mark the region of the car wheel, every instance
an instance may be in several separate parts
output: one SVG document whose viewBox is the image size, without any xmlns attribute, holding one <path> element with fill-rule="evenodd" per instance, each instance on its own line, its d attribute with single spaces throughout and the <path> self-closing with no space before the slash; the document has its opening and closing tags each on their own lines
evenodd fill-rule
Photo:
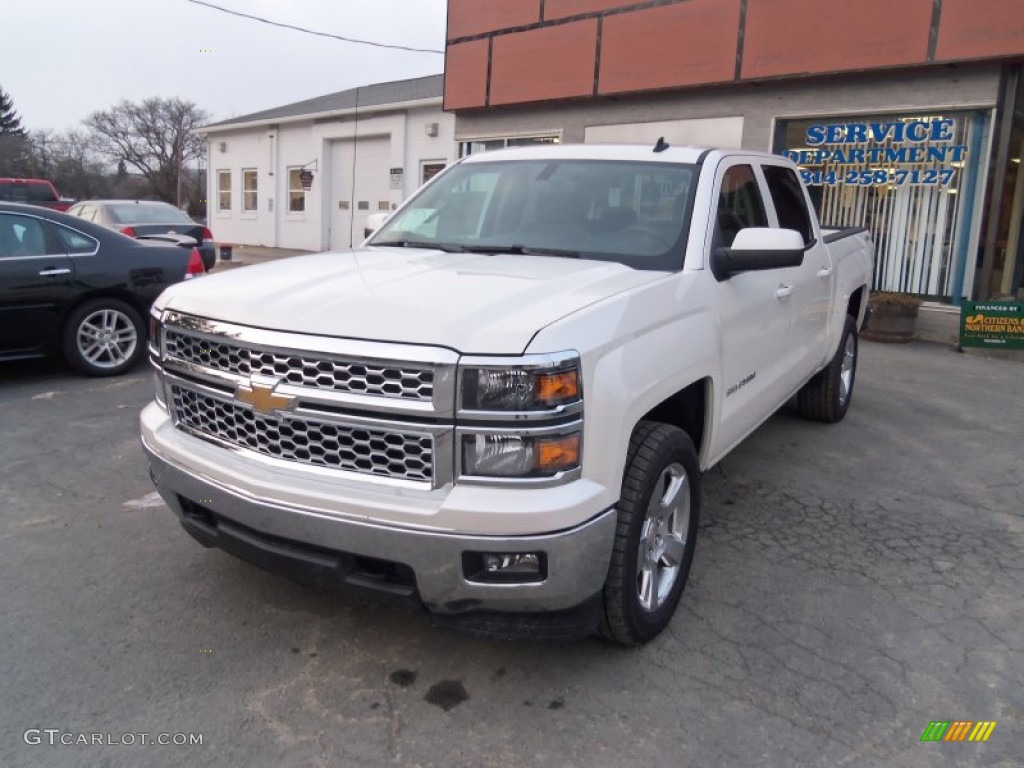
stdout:
<svg viewBox="0 0 1024 768">
<path fill-rule="evenodd" d="M 858 356 L 858 337 L 855 319 L 848 315 L 846 319 L 844 331 L 836 354 L 825 369 L 816 374 L 798 393 L 798 405 L 801 415 L 806 419 L 830 423 L 838 422 L 844 417 L 851 401 L 855 381 Z"/>
<path fill-rule="evenodd" d="M 73 311 L 66 322 L 63 341 L 64 356 L 70 365 L 91 376 L 110 376 L 119 374 L 133 367 L 145 351 L 145 334 L 143 322 L 138 312 L 128 304 L 115 298 L 101 298 L 87 301 Z"/>
<path fill-rule="evenodd" d="M 610 567 L 604 590 L 604 611 L 599 632 L 606 638 L 625 645 L 639 644 L 652 639 L 667 626 L 681 597 L 694 555 L 700 508 L 700 471 L 695 449 L 690 437 L 676 426 L 644 421 L 637 426 L 631 438 L 620 500 L 617 509 L 618 519 Z"/>
</svg>

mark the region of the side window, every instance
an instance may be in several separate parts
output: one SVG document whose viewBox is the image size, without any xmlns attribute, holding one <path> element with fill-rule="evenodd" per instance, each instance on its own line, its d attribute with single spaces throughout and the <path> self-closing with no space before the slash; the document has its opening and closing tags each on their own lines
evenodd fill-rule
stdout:
<svg viewBox="0 0 1024 768">
<path fill-rule="evenodd" d="M 47 254 L 46 241 L 42 224 L 38 219 L 26 216 L 10 214 L 0 214 L 0 258 L 40 256 Z"/>
<path fill-rule="evenodd" d="M 68 254 L 91 254 L 97 250 L 98 243 L 90 237 L 69 228 L 59 225 L 54 225 L 55 230 L 63 247 Z"/>
<path fill-rule="evenodd" d="M 780 228 L 797 230 L 802 236 L 806 245 L 814 239 L 813 228 L 800 183 L 794 171 L 786 167 L 766 165 L 763 170 L 779 221 Z"/>
<path fill-rule="evenodd" d="M 217 176 L 218 204 L 217 209 L 220 211 L 230 211 L 232 207 L 231 192 L 231 172 L 227 170 L 217 170 Z"/>
<path fill-rule="evenodd" d="M 739 231 L 744 228 L 753 227 L 768 227 L 768 222 L 763 202 L 753 170 L 750 165 L 736 165 L 726 170 L 721 183 L 718 208 L 716 215 L 716 243 L 721 246 L 730 247 Z"/>
</svg>

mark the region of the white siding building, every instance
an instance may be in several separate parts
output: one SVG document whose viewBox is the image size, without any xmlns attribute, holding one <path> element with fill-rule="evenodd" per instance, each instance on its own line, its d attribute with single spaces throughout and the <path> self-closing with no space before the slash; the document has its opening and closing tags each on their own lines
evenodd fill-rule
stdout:
<svg viewBox="0 0 1024 768">
<path fill-rule="evenodd" d="M 320 251 L 347 248 L 362 241 L 365 222 L 369 214 L 393 209 L 429 178 L 455 159 L 454 116 L 442 111 L 443 75 L 361 87 L 212 124 L 203 129 L 208 145 L 208 224 L 218 242 Z M 302 183 L 302 171 L 312 172 L 312 182 L 307 191 Z"/>
</svg>

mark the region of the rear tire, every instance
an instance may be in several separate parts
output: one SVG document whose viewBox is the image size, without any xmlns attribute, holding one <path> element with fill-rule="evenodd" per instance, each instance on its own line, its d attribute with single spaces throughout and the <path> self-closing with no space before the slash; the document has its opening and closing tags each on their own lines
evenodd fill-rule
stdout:
<svg viewBox="0 0 1024 768">
<path fill-rule="evenodd" d="M 618 520 L 609 572 L 604 589 L 604 610 L 599 630 L 602 637 L 625 645 L 641 644 L 658 635 L 670 622 L 682 594 L 694 555 L 700 508 L 700 469 L 691 437 L 677 427 L 643 420 L 635 429 L 630 441 L 620 500 L 617 508 Z"/>
<path fill-rule="evenodd" d="M 847 314 L 843 335 L 836 354 L 825 369 L 816 374 L 798 393 L 798 405 L 802 418 L 829 423 L 838 422 L 844 417 L 851 401 L 855 381 L 858 356 L 858 337 L 855 319 Z"/>
<path fill-rule="evenodd" d="M 118 375 L 132 368 L 145 353 L 146 336 L 142 318 L 132 306 L 118 299 L 106 297 L 86 301 L 72 312 L 65 323 L 63 339 L 63 353 L 68 363 L 73 367 L 89 375 L 98 377 Z"/>
</svg>

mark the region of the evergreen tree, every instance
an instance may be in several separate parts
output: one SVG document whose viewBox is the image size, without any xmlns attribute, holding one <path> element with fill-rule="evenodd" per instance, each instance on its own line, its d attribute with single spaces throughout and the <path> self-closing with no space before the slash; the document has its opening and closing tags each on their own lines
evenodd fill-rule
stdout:
<svg viewBox="0 0 1024 768">
<path fill-rule="evenodd" d="M 15 134 L 21 136 L 25 135 L 25 132 L 21 125 L 21 121 L 14 108 L 13 99 L 0 87 L 0 134 Z"/>
</svg>

